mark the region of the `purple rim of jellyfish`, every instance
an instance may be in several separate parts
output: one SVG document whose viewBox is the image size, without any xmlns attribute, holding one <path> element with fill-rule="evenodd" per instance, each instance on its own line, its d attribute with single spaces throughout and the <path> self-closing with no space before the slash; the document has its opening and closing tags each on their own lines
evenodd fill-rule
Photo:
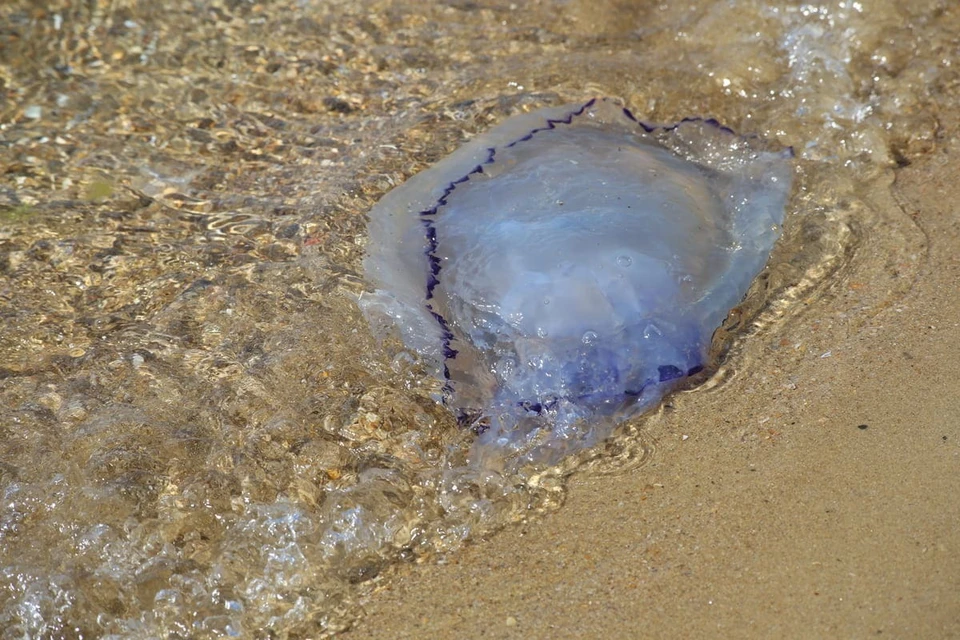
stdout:
<svg viewBox="0 0 960 640">
<path fill-rule="evenodd" d="M 444 355 L 443 372 L 445 383 L 443 389 L 445 399 L 454 392 L 447 360 L 456 359 L 458 351 L 452 347 L 455 336 L 443 315 L 436 311 L 431 302 L 436 287 L 440 282 L 441 262 L 436 254 L 438 247 L 437 231 L 435 221 L 440 209 L 448 204 L 448 199 L 458 186 L 470 180 L 472 175 L 484 173 L 484 166 L 492 165 L 496 161 L 497 147 L 488 147 L 486 159 L 460 178 L 449 183 L 432 207 L 419 212 L 419 216 L 424 227 L 427 245 L 424 253 L 430 266 L 426 284 L 426 308 L 437 322 L 441 330 L 442 350 Z M 687 117 L 672 125 L 651 125 L 636 118 L 628 108 L 622 107 L 622 113 L 647 133 L 658 131 L 671 132 L 688 123 L 702 123 L 729 135 L 740 137 L 735 131 L 713 118 Z M 673 365 L 658 366 L 658 380 L 648 379 L 637 390 L 627 390 L 624 395 L 629 398 L 639 397 L 650 384 L 662 383 L 694 375 L 702 371 L 704 367 L 702 362 L 685 371 Z M 575 117 L 580 116 L 597 102 L 597 98 L 593 98 L 563 118 L 546 120 L 546 124 L 505 145 L 505 148 L 511 148 L 532 138 L 542 132 L 556 129 L 558 125 L 570 125 Z M 554 406 L 558 398 L 542 402 L 521 401 L 517 403 L 521 408 L 538 415 Z M 795 155 L 791 146 L 784 151 L 790 158 Z M 754 140 L 758 136 L 744 136 Z"/>
</svg>

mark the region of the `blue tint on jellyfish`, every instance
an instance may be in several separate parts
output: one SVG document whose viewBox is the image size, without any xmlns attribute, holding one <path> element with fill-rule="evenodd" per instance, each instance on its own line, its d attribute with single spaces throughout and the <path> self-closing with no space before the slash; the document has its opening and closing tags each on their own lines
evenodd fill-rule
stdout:
<svg viewBox="0 0 960 640">
<path fill-rule="evenodd" d="M 686 378 L 704 369 L 713 333 L 764 266 L 780 232 L 792 176 L 791 150 L 773 150 L 759 138 L 741 137 L 714 120 L 691 118 L 663 127 L 640 122 L 628 110 L 608 100 L 592 100 L 580 106 L 551 108 L 511 118 L 387 194 L 371 211 L 366 274 L 377 290 L 361 297 L 361 305 L 375 330 L 395 330 L 443 382 L 442 400 L 488 440 L 510 441 L 546 431 L 564 439 L 580 433 L 588 446 L 606 435 L 615 423 L 651 407 Z"/>
</svg>

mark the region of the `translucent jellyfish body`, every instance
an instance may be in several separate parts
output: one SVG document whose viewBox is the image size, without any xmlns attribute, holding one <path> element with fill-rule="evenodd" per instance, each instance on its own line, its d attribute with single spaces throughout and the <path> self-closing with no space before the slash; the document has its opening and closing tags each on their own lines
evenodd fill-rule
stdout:
<svg viewBox="0 0 960 640">
<path fill-rule="evenodd" d="M 392 327 L 443 382 L 443 401 L 487 443 L 518 447 L 531 443 L 566 450 L 590 446 L 608 434 L 616 422 L 650 408 L 682 380 L 704 368 L 713 334 L 763 268 L 779 235 L 791 182 L 791 150 L 772 150 L 759 139 L 739 136 L 712 120 L 690 119 L 668 126 L 647 125 L 610 100 L 592 100 L 583 105 L 552 108 L 513 117 L 388 193 L 371 211 L 365 272 L 377 290 L 361 297 L 362 308 L 376 331 Z"/>
</svg>

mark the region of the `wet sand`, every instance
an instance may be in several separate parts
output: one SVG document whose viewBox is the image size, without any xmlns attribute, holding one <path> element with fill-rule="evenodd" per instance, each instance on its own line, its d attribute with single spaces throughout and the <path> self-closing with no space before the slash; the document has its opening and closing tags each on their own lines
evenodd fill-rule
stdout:
<svg viewBox="0 0 960 640">
<path fill-rule="evenodd" d="M 912 216 L 928 238 L 929 254 L 911 291 L 872 314 L 859 314 L 852 293 L 869 285 L 847 276 L 794 320 L 785 347 L 765 349 L 753 370 L 743 372 L 714 392 L 684 393 L 646 427 L 656 447 L 648 463 L 623 475 L 574 477 L 566 504 L 557 512 L 506 530 L 451 557 L 444 563 L 401 568 L 366 605 L 367 614 L 346 638 L 460 638 L 483 637 L 564 638 L 772 638 L 960 638 L 960 436 L 960 216 L 960 187 L 955 178 L 960 146 L 955 142 L 897 172 L 894 192 L 905 213 Z M 946 127 L 943 141 L 957 140 L 956 125 Z"/>
<path fill-rule="evenodd" d="M 559 2 L 348 0 L 250 2 L 14 0 L 0 3 L 0 493 L 0 637 L 319 637 L 355 623 L 355 601 L 364 597 L 368 614 L 347 637 L 593 637 L 960 637 L 957 494 L 960 439 L 956 428 L 958 231 L 954 219 L 957 126 L 945 124 L 959 102 L 960 4 L 942 1 L 811 4 L 757 0 L 730 3 L 696 0 L 679 11 L 653 0 L 574 0 Z M 600 476 L 596 468 L 621 464 L 607 450 L 570 480 L 570 491 L 536 469 L 474 481 L 465 459 L 470 436 L 432 396 L 434 381 L 375 340 L 354 302 L 362 290 L 368 211 L 393 187 L 513 114 L 592 96 L 616 97 L 655 123 L 702 114 L 798 150 L 796 197 L 781 248 L 753 301 L 788 314 L 745 338 L 727 365 L 735 375 L 722 384 L 679 395 L 639 429 L 652 450 L 640 467 Z M 907 214 L 893 210 L 875 176 L 893 163 L 915 163 L 900 172 L 897 191 Z M 861 203 L 872 196 L 885 205 L 871 213 Z M 530 522 L 499 530 L 522 512 Z"/>
</svg>

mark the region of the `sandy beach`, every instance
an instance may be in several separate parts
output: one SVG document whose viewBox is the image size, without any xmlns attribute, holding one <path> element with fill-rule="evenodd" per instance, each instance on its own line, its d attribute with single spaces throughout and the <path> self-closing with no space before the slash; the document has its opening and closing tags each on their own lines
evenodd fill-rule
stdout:
<svg viewBox="0 0 960 640">
<path fill-rule="evenodd" d="M 958 210 L 960 4 L 952 0 L 797 3 L 790 0 L 692 0 L 680 7 L 650 0 L 244 0 L 0 1 L 0 496 L 0 638 L 320 638 L 501 638 L 960 638 L 960 218 Z M 688 118 L 743 135 L 718 146 L 703 130 L 684 135 L 689 148 L 730 166 L 755 141 L 792 156 L 792 189 L 776 249 L 751 291 L 723 326 L 734 344 L 706 384 L 674 395 L 648 417 L 628 422 L 602 446 L 547 467 L 510 450 L 477 463 L 475 431 L 458 425 L 445 375 L 365 318 L 357 300 L 377 287 L 364 260 L 392 240 L 369 233 L 375 204 L 399 185 L 514 116 L 603 97 L 666 131 Z M 434 284 L 421 273 L 429 231 L 398 268 L 421 315 Z M 552 421 L 554 396 L 535 384 L 540 434 L 569 434 Z M 467 243 L 503 251 L 500 245 L 467 227 Z M 609 183 L 569 166 L 573 183 Z M 496 407 L 478 402 L 477 419 L 496 422 Z M 467 376 L 487 374 L 477 360 L 461 359 Z M 509 334 L 506 352 L 534 334 Z M 574 304 L 555 311 L 584 321 Z M 532 239 L 552 250 L 550 235 Z"/>
<path fill-rule="evenodd" d="M 897 172 L 894 191 L 906 214 L 914 218 L 929 240 L 929 253 L 910 292 L 864 322 L 851 312 L 847 290 L 857 277 L 846 277 L 825 299 L 812 301 L 790 331 L 805 353 L 770 349 L 716 393 L 688 393 L 676 398 L 673 411 L 652 420 L 648 427 L 657 447 L 648 464 L 621 476 L 575 476 L 566 504 L 557 512 L 508 529 L 449 558 L 445 564 L 405 568 L 365 606 L 367 614 L 346 638 L 876 638 L 960 638 L 960 422 L 960 236 L 957 128 L 944 131 L 945 148 Z"/>
</svg>

